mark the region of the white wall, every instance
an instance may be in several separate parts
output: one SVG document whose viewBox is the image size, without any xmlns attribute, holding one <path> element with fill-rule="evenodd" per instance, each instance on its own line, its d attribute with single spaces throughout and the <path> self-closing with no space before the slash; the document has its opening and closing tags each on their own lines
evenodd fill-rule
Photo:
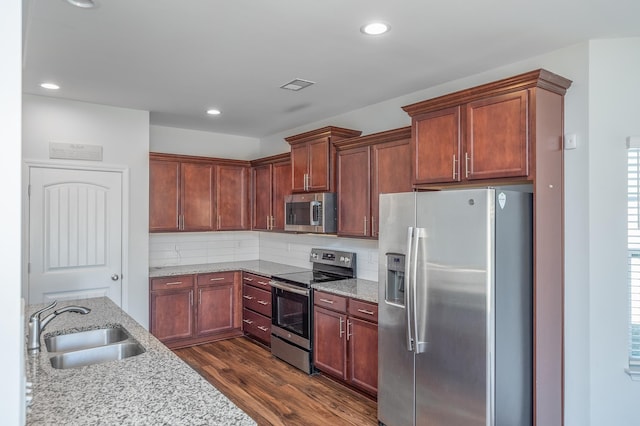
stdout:
<svg viewBox="0 0 640 426">
<path fill-rule="evenodd" d="M 156 152 L 213 157 L 243 160 L 251 160 L 260 158 L 260 140 L 255 138 L 201 131 L 153 125 L 150 129 L 150 151 Z"/>
<path fill-rule="evenodd" d="M 48 160 L 48 143 L 53 142 L 103 145 L 103 165 L 122 166 L 129 168 L 129 219 L 128 224 L 129 240 L 122 243 L 126 254 L 123 284 L 128 290 L 123 294 L 123 308 L 143 326 L 148 327 L 148 182 L 149 112 L 32 95 L 25 95 L 23 99 L 23 160 Z M 83 162 L 65 160 L 71 164 L 83 164 Z M 85 162 L 90 165 L 96 162 Z"/>
<path fill-rule="evenodd" d="M 2 292 L 0 299 L 0 339 L 3 343 L 2 368 L 2 384 L 0 388 L 0 409 L 3 424 L 12 425 L 22 424 L 24 420 L 21 404 L 22 374 L 24 370 L 21 360 L 25 346 L 24 336 L 21 332 L 20 312 L 21 264 L 20 252 L 22 247 L 20 230 L 21 216 L 21 127 L 21 43 L 21 1 L 17 0 L 0 1 L 0 55 L 2 62 L 0 69 L 0 114 L 2 121 L 0 128 L 0 141 L 2 141 L 2 155 L 0 155 L 0 175 L 3 182 L 2 196 L 3 200 L 2 216 L 4 223 L 1 233 L 0 256 L 0 265 L 3 273 Z"/>
<path fill-rule="evenodd" d="M 589 110 L 589 223 L 590 255 L 584 265 L 589 268 L 590 314 L 590 380 L 591 398 L 589 407 L 592 426 L 613 424 L 623 426 L 640 425 L 638 406 L 640 399 L 640 382 L 633 382 L 623 370 L 628 361 L 627 342 L 628 305 L 626 243 L 626 136 L 640 136 L 640 38 L 592 41 L 590 45 Z"/>
</svg>

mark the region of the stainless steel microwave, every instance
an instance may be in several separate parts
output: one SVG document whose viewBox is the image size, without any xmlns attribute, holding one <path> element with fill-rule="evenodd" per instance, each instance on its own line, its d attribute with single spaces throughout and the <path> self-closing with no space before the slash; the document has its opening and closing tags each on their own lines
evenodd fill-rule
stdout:
<svg viewBox="0 0 640 426">
<path fill-rule="evenodd" d="M 294 194 L 286 196 L 285 201 L 285 231 L 305 232 L 314 233 L 337 233 L 337 216 L 336 193 L 323 192 L 325 193 L 314 193 Z"/>
</svg>

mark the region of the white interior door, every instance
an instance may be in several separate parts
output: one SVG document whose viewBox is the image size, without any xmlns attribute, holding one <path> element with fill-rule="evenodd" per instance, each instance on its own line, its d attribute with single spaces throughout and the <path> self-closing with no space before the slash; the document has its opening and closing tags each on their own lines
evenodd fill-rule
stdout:
<svg viewBox="0 0 640 426">
<path fill-rule="evenodd" d="M 31 167 L 29 171 L 30 194 L 29 201 L 29 261 L 28 304 L 81 298 L 107 296 L 121 307 L 122 229 L 122 174 L 118 172 Z"/>
</svg>

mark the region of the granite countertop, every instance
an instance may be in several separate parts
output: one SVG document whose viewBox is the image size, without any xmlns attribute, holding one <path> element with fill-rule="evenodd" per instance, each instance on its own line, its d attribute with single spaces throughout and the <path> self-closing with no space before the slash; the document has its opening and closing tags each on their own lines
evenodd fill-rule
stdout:
<svg viewBox="0 0 640 426">
<path fill-rule="evenodd" d="M 173 266 L 161 267 L 153 267 L 149 269 L 149 278 L 169 276 L 217 272 L 240 270 L 268 277 L 279 274 L 308 271 L 308 268 L 303 268 L 272 262 L 256 260 L 244 261 L 226 262 L 202 264 Z"/>
<path fill-rule="evenodd" d="M 378 282 L 362 279 L 355 278 L 353 279 L 349 279 L 312 284 L 312 288 L 318 290 L 336 294 L 353 298 L 374 303 L 378 303 Z"/>
<path fill-rule="evenodd" d="M 26 356 L 27 380 L 33 383 L 33 399 L 27 414 L 27 425 L 87 425 L 91 424 L 128 425 L 155 424 L 188 425 L 256 425 L 252 419 L 136 322 L 109 299 L 97 298 L 59 302 L 57 309 L 70 305 L 80 305 L 91 309 L 90 314 L 63 313 L 51 321 L 41 337 L 42 348 L 40 353 Z M 44 337 L 53 334 L 63 334 L 84 329 L 99 328 L 119 323 L 147 350 L 142 354 L 122 360 L 69 369 L 54 369 L 49 360 L 50 354 L 44 345 Z M 31 305 L 27 309 L 27 316 L 46 305 Z"/>
</svg>

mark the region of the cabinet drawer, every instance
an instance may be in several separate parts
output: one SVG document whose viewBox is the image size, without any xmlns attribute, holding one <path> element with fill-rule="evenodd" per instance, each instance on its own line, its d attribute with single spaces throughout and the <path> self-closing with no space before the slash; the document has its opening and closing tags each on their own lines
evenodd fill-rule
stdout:
<svg viewBox="0 0 640 426">
<path fill-rule="evenodd" d="M 270 344 L 271 336 L 271 319 L 247 309 L 243 309 L 243 329 L 246 334 L 249 334 L 257 338 L 268 345 Z"/>
<path fill-rule="evenodd" d="M 197 283 L 200 287 L 202 285 L 221 284 L 226 284 L 234 282 L 234 274 L 233 270 L 228 272 L 224 272 L 203 274 L 197 274 Z"/>
<path fill-rule="evenodd" d="M 244 307 L 260 313 L 270 318 L 272 313 L 271 304 L 271 292 L 256 288 L 245 284 L 243 287 L 243 303 Z"/>
<path fill-rule="evenodd" d="M 259 275 L 243 272 L 243 283 L 249 285 L 264 289 L 270 291 L 271 287 L 269 283 L 270 279 Z"/>
<path fill-rule="evenodd" d="M 347 306 L 347 298 L 333 294 L 319 291 L 315 291 L 314 298 L 314 305 L 323 307 L 337 311 L 346 312 Z"/>
<path fill-rule="evenodd" d="M 354 299 L 349 299 L 349 305 L 348 312 L 351 316 L 378 323 L 378 306 L 379 305 Z"/>
<path fill-rule="evenodd" d="M 151 278 L 150 282 L 151 291 L 180 289 L 185 288 L 189 288 L 193 286 L 194 279 L 193 275 L 183 275 L 179 276 L 175 276 L 155 278 Z"/>
</svg>

